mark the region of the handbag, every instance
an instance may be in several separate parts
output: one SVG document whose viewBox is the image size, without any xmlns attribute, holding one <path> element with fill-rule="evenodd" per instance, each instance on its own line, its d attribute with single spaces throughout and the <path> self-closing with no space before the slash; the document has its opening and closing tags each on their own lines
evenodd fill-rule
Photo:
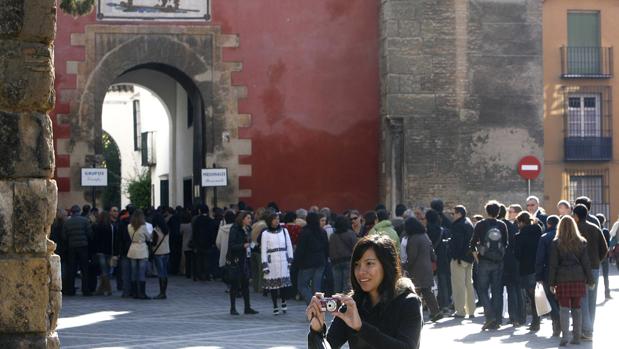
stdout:
<svg viewBox="0 0 619 349">
<path fill-rule="evenodd" d="M 238 260 L 236 263 L 228 261 L 226 261 L 226 264 L 223 269 L 223 273 L 222 277 L 226 283 L 232 283 L 232 282 L 240 279 L 241 275 L 240 264 L 239 266 Z"/>
<path fill-rule="evenodd" d="M 551 308 L 550 304 L 546 295 L 542 284 L 538 282 L 535 288 L 535 304 L 538 316 L 541 316 L 551 312 Z"/>
</svg>

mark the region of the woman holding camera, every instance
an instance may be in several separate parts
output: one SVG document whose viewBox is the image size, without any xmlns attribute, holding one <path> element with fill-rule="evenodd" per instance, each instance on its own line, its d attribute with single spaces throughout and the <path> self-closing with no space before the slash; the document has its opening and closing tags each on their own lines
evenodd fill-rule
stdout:
<svg viewBox="0 0 619 349">
<path fill-rule="evenodd" d="M 330 313 L 335 317 L 327 332 L 325 321 L 325 307 L 320 304 L 326 302 L 320 293 L 315 294 L 305 312 L 310 323 L 310 332 L 308 336 L 308 348 L 339 348 L 347 341 L 351 349 L 364 348 L 419 348 L 420 334 L 423 323 L 421 302 L 415 293 L 413 284 L 410 279 L 402 277 L 399 258 L 395 244 L 390 238 L 380 235 L 366 236 L 355 245 L 351 262 L 351 280 L 353 291 L 351 295 L 338 295 L 333 298 L 342 305 Z"/>
</svg>

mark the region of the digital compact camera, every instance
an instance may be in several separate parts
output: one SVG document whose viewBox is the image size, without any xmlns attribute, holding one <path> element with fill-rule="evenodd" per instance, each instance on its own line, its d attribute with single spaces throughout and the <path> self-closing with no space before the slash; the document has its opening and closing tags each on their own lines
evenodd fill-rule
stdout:
<svg viewBox="0 0 619 349">
<path fill-rule="evenodd" d="M 326 311 L 333 312 L 338 311 L 341 313 L 345 313 L 347 308 L 345 304 L 342 304 L 340 300 L 335 298 L 327 297 L 320 299 L 320 301 L 321 311 L 325 312 Z"/>
</svg>

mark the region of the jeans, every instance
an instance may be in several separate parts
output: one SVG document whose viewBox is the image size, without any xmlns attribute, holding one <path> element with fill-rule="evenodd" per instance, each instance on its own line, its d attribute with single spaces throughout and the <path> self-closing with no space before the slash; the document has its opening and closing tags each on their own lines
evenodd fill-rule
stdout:
<svg viewBox="0 0 619 349">
<path fill-rule="evenodd" d="M 131 273 L 132 269 L 131 264 L 131 259 L 123 255 L 120 259 L 121 271 L 122 275 L 123 295 L 126 296 L 130 295 L 131 291 L 131 281 L 132 283 Z"/>
<path fill-rule="evenodd" d="M 437 274 L 437 286 L 438 290 L 437 299 L 439 306 L 442 309 L 447 308 L 451 305 L 452 291 L 451 279 L 451 275 L 449 270 L 445 271 L 439 271 Z"/>
<path fill-rule="evenodd" d="M 524 324 L 526 320 L 526 312 L 525 301 L 523 295 L 523 291 L 519 283 L 514 280 L 507 282 L 506 288 L 508 299 L 508 309 L 509 317 L 511 321 L 521 323 L 519 324 Z"/>
<path fill-rule="evenodd" d="M 543 286 L 545 293 L 550 305 L 551 305 L 551 319 L 554 321 L 559 321 L 560 316 L 559 313 L 559 305 L 557 300 L 555 296 L 550 290 L 550 285 L 545 281 L 544 280 L 543 285 Z"/>
<path fill-rule="evenodd" d="M 333 271 L 334 285 L 334 293 L 340 293 L 347 292 L 351 289 L 350 276 L 350 262 L 340 262 L 332 266 Z"/>
<path fill-rule="evenodd" d="M 163 255 L 155 255 L 155 264 L 157 269 L 158 277 L 161 278 L 167 278 L 168 276 L 168 272 L 170 255 L 169 254 L 165 254 Z"/>
<path fill-rule="evenodd" d="M 134 282 L 145 282 L 146 278 L 146 271 L 148 264 L 148 259 L 146 258 L 144 259 L 130 259 L 131 267 L 131 280 Z"/>
<path fill-rule="evenodd" d="M 609 257 L 606 257 L 601 263 L 603 280 L 604 284 L 605 294 L 607 297 L 610 293 L 609 278 Z"/>
<path fill-rule="evenodd" d="M 597 291 L 599 275 L 599 269 L 592 269 L 592 273 L 595 286 L 594 285 L 594 289 L 587 288 L 585 296 L 581 299 L 582 319 L 583 327 L 582 325 L 583 334 L 588 335 L 592 335 L 594 326 L 597 296 Z"/>
<path fill-rule="evenodd" d="M 315 292 L 321 291 L 321 283 L 325 267 L 324 265 L 319 267 L 302 269 L 299 270 L 298 279 L 298 290 L 299 292 L 305 300 L 308 305 L 310 301 Z M 310 287 L 310 280 L 312 284 L 312 287 Z"/>
<path fill-rule="evenodd" d="M 484 308 L 484 313 L 487 322 L 492 321 L 496 321 L 500 323 L 502 321 L 503 299 L 503 287 L 502 283 L 503 263 L 501 262 L 497 263 L 481 260 L 478 267 L 479 298 Z M 488 293 L 489 288 L 493 294 L 491 299 Z"/>
<path fill-rule="evenodd" d="M 100 253 L 97 253 L 96 256 L 97 261 L 99 266 L 101 275 L 103 276 L 107 276 L 111 279 L 113 270 L 111 266 L 110 267 L 110 262 L 111 256 Z"/>
<path fill-rule="evenodd" d="M 89 294 L 90 290 L 88 285 L 89 267 L 88 247 L 79 247 L 75 248 L 69 248 L 67 256 L 68 271 L 67 276 L 67 285 L 71 288 L 65 293 L 71 295 L 75 294 L 75 287 L 74 289 L 75 278 L 78 266 L 81 271 L 81 284 L 82 294 Z"/>
</svg>

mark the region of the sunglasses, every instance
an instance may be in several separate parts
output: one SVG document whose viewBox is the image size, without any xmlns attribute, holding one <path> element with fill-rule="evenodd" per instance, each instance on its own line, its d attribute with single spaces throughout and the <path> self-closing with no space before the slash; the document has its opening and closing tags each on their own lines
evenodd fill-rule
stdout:
<svg viewBox="0 0 619 349">
<path fill-rule="evenodd" d="M 359 218 L 358 216 L 354 216 L 356 217 L 352 217 L 349 219 L 354 220 L 355 220 Z"/>
</svg>

